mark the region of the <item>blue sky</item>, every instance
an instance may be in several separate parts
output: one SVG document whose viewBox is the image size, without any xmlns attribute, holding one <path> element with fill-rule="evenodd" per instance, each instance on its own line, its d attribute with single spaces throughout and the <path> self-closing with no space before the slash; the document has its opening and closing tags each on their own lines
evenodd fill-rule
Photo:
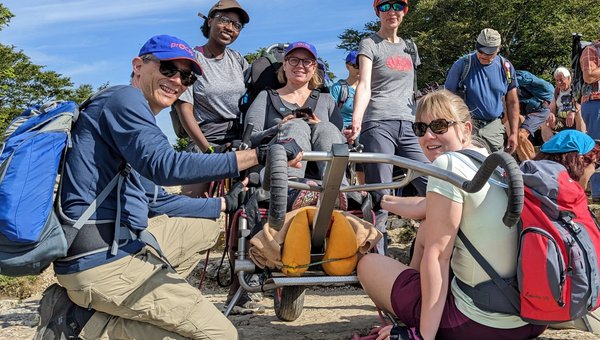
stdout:
<svg viewBox="0 0 600 340">
<path fill-rule="evenodd" d="M 69 77 L 76 85 L 90 84 L 96 87 L 108 82 L 112 85 L 128 83 L 131 70 L 131 60 L 138 52 L 142 44 L 151 36 L 157 34 L 171 34 L 183 39 L 193 46 L 204 44 L 205 40 L 199 29 L 203 21 L 196 15 L 199 11 L 206 14 L 216 0 L 64 0 L 12 0 L 1 2 L 15 15 L 8 27 L 0 31 L 0 43 L 8 45 L 14 45 L 30 57 L 33 62 Z M 244 54 L 275 43 L 302 40 L 315 44 L 321 57 L 328 61 L 331 69 L 339 77 L 346 77 L 344 63 L 346 52 L 335 48 L 339 43 L 338 35 L 348 28 L 362 29 L 365 23 L 376 19 L 370 0 L 335 1 L 331 0 L 238 0 L 249 14 L 251 20 L 231 47 Z M 157 118 L 158 124 L 173 142 L 174 138 L 168 113 L 164 111 Z"/>
</svg>

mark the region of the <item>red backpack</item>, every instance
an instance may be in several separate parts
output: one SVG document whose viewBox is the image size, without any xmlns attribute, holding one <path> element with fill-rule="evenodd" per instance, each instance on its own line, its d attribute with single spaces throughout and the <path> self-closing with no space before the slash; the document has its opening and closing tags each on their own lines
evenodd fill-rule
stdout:
<svg viewBox="0 0 600 340">
<path fill-rule="evenodd" d="M 520 234 L 519 240 L 516 278 L 501 278 L 459 229 L 458 235 L 469 251 L 490 277 L 490 281 L 471 287 L 457 280 L 461 289 L 472 298 L 476 306 L 484 310 L 520 316 L 525 321 L 532 324 L 548 324 L 578 319 L 600 306 L 599 292 L 600 288 L 600 228 L 588 207 L 586 194 L 579 184 L 571 179 L 567 171 L 561 164 L 551 161 L 525 161 L 521 166 L 525 188 L 525 199 L 520 221 L 518 225 Z"/>
</svg>

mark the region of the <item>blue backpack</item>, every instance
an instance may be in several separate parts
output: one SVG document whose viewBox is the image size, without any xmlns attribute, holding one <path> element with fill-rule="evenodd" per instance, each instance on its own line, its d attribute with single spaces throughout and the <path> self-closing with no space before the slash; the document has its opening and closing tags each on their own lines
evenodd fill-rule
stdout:
<svg viewBox="0 0 600 340">
<path fill-rule="evenodd" d="M 538 110 L 544 105 L 547 107 L 554 99 L 554 86 L 548 82 L 540 78 L 525 70 L 516 70 L 516 78 L 519 84 L 518 93 L 519 101 L 521 105 L 521 108 L 526 114 Z"/>
<path fill-rule="evenodd" d="M 56 199 L 54 193 L 56 183 L 60 189 L 60 174 L 67 150 L 71 145 L 70 133 L 72 125 L 76 122 L 79 112 L 93 100 L 93 96 L 80 106 L 73 101 L 57 101 L 29 108 L 12 121 L 2 137 L 3 141 L 0 145 L 0 274 L 10 276 L 37 275 L 55 260 L 65 256 L 70 242 L 74 237 L 67 238 L 53 206 Z M 84 225 L 113 188 L 125 178 L 126 174 L 119 173 L 92 203 L 73 227 L 76 232 Z"/>
</svg>

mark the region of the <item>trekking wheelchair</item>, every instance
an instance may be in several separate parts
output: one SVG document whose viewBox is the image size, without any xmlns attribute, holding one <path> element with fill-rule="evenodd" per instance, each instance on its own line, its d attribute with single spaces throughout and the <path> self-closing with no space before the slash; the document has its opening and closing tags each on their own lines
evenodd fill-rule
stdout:
<svg viewBox="0 0 600 340">
<path fill-rule="evenodd" d="M 276 315 L 281 321 L 292 321 L 298 318 L 303 310 L 305 293 L 308 286 L 324 286 L 359 283 L 357 275 L 327 276 L 320 264 L 324 255 L 325 242 L 336 200 L 340 192 L 352 192 L 402 188 L 419 176 L 433 176 L 444 180 L 468 192 L 478 192 L 499 166 L 504 169 L 508 187 L 509 201 L 503 220 L 506 225 L 515 225 L 519 218 L 523 204 L 523 182 L 519 168 L 515 160 L 508 154 L 502 152 L 493 154 L 487 158 L 472 180 L 468 180 L 454 173 L 426 164 L 398 156 L 374 153 L 361 153 L 349 152 L 348 145 L 338 144 L 333 146 L 331 152 L 305 152 L 302 160 L 327 162 L 322 184 L 312 185 L 288 180 L 285 150 L 279 145 L 272 145 L 264 175 L 263 186 L 271 195 L 267 213 L 269 226 L 277 231 L 282 228 L 285 218 L 289 188 L 320 192 L 320 197 L 312 223 L 310 266 L 303 276 L 294 277 L 286 276 L 280 272 L 270 272 L 259 286 L 253 286 L 247 281 L 248 274 L 257 273 L 257 266 L 248 256 L 248 239 L 252 234 L 243 212 L 237 222 L 237 248 L 234 269 L 241 285 L 225 312 L 227 317 L 243 291 L 254 293 L 275 290 L 274 299 L 274 307 Z M 398 182 L 357 185 L 342 185 L 342 179 L 349 162 L 364 163 L 387 163 L 406 169 L 406 175 Z"/>
</svg>

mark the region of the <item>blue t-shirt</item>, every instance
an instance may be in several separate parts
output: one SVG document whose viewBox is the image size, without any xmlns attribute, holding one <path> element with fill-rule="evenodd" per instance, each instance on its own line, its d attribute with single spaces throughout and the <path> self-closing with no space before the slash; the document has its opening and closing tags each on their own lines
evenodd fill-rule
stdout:
<svg viewBox="0 0 600 340">
<path fill-rule="evenodd" d="M 149 209 L 149 201 L 141 181 L 141 175 L 160 185 L 174 185 L 189 184 L 239 176 L 235 153 L 215 154 L 203 154 L 176 152 L 158 126 L 154 116 L 142 92 L 137 88 L 130 86 L 115 86 L 103 92 L 82 112 L 72 130 L 73 147 L 67 153 L 63 177 L 60 201 L 62 210 L 67 217 L 73 220 L 78 219 L 91 203 L 118 172 L 123 163 L 129 163 L 133 169 L 125 181 L 121 193 L 121 223 L 136 231 L 147 228 Z M 65 262 L 55 263 L 55 271 L 59 274 L 66 274 L 80 271 L 113 261 L 139 250 L 144 245 L 134 241 L 120 249 L 116 256 L 112 256 L 108 253 L 99 253 L 76 260 Z M 114 223 L 117 210 L 117 191 L 115 188 L 89 219 L 98 223 Z"/>
<path fill-rule="evenodd" d="M 351 125 L 352 121 L 353 108 L 353 104 L 355 93 L 355 89 L 351 86 L 347 84 L 343 85 L 338 81 L 333 84 L 330 90 L 330 94 L 334 99 L 336 105 L 339 105 L 342 91 L 342 86 L 346 86 L 348 90 L 348 95 L 346 100 L 340 110 L 343 119 L 343 123 L 344 127 Z"/>
<path fill-rule="evenodd" d="M 509 84 L 500 56 L 496 56 L 490 65 L 482 65 L 474 52 L 469 55 L 471 65 L 468 73 L 464 81 L 466 88 L 466 103 L 471 113 L 473 118 L 487 121 L 495 119 L 501 116 L 503 109 L 502 101 L 504 96 L 511 90 L 518 87 L 515 70 L 512 64 L 507 60 L 510 73 L 511 83 Z M 445 88 L 454 93 L 457 93 L 462 72 L 465 62 L 464 58 L 459 58 L 453 65 L 449 71 L 445 84 Z"/>
</svg>

